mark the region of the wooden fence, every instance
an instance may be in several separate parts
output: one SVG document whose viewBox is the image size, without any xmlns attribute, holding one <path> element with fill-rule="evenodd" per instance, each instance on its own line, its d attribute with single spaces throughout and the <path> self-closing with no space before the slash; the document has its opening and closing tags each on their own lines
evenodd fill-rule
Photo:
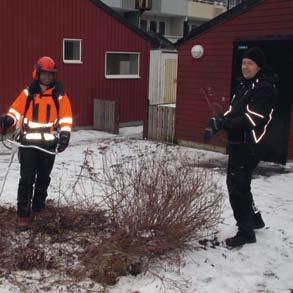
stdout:
<svg viewBox="0 0 293 293">
<path fill-rule="evenodd" d="M 176 108 L 171 106 L 162 104 L 163 105 L 150 105 L 148 109 L 148 129 L 147 133 L 148 133 L 147 137 L 152 140 L 163 141 L 171 143 L 175 142 L 174 141 L 175 119 L 175 112 Z"/>
<path fill-rule="evenodd" d="M 99 99 L 94 99 L 94 112 L 93 127 L 94 129 L 112 133 L 117 134 L 119 134 L 119 103 L 119 99 L 115 100 L 116 101 L 111 100 Z"/>
</svg>

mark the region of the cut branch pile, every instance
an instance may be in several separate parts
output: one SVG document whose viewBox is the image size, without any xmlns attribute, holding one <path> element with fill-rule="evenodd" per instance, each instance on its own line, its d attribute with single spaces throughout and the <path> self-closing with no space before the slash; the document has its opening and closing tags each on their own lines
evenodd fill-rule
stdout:
<svg viewBox="0 0 293 293">
<path fill-rule="evenodd" d="M 158 145 L 153 151 L 144 153 L 139 151 L 129 156 L 103 149 L 103 163 L 102 170 L 95 170 L 95 151 L 86 151 L 81 170 L 71 190 L 72 194 L 75 198 L 75 205 L 71 205 L 68 199 L 66 205 L 50 201 L 47 205 L 47 215 L 33 220 L 31 231 L 19 234 L 15 233 L 15 209 L 8 207 L 0 207 L 0 265 L 2 272 L 8 272 L 37 269 L 63 272 L 75 280 L 91 279 L 102 284 L 111 285 L 115 284 L 120 276 L 135 275 L 147 271 L 151 264 L 163 259 L 168 260 L 177 258 L 181 251 L 194 247 L 202 237 L 216 234 L 216 227 L 220 222 L 223 195 L 210 172 L 197 167 L 197 162 L 173 147 L 163 147 Z M 78 190 L 83 190 L 89 181 L 92 189 L 97 190 L 96 199 L 87 200 L 87 208 L 83 208 L 83 201 L 77 207 L 76 200 L 77 186 L 83 186 Z"/>
</svg>

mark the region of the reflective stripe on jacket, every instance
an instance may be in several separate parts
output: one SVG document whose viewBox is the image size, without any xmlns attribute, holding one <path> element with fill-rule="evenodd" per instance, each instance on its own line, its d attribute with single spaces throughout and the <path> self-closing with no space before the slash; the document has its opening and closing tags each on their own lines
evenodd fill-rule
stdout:
<svg viewBox="0 0 293 293">
<path fill-rule="evenodd" d="M 233 143 L 238 142 L 249 142 L 255 144 L 260 143 L 266 134 L 268 125 L 271 121 L 274 110 L 274 106 L 277 93 L 274 84 L 264 79 L 256 78 L 250 81 L 242 82 L 238 87 L 232 99 L 228 111 L 224 113 L 224 117 L 230 122 L 227 125 L 228 135 L 229 141 Z"/>
<path fill-rule="evenodd" d="M 23 90 L 15 100 L 8 111 L 8 115 L 14 119 L 15 123 L 21 123 L 23 127 L 24 135 L 25 140 L 30 141 L 33 143 L 49 142 L 56 139 L 56 130 L 63 131 L 71 131 L 72 125 L 72 114 L 70 102 L 67 95 L 58 96 L 58 102 L 59 108 L 57 111 L 53 95 L 53 88 L 49 88 L 41 94 L 39 93 L 33 95 L 33 99 L 31 100 L 26 112 L 24 113 L 26 109 L 27 101 L 29 97 L 29 93 L 27 89 Z"/>
</svg>

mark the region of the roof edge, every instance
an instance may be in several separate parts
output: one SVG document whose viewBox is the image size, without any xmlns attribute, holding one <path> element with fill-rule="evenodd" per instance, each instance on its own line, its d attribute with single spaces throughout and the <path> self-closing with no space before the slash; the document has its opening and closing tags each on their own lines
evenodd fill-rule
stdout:
<svg viewBox="0 0 293 293">
<path fill-rule="evenodd" d="M 180 39 L 174 44 L 178 48 L 183 44 L 186 42 L 191 40 L 195 38 L 201 34 L 208 31 L 217 26 L 222 24 L 231 19 L 234 17 L 238 16 L 247 11 L 255 6 L 259 5 L 261 3 L 265 1 L 263 0 L 246 0 L 246 1 L 221 14 L 218 16 L 204 23 L 197 28 L 191 31 L 187 36 Z"/>
<path fill-rule="evenodd" d="M 150 31 L 145 33 L 149 34 L 152 38 L 156 39 L 159 44 L 159 48 L 165 49 L 167 48 L 176 50 L 177 49 L 174 43 L 172 42 L 162 35 L 161 34 Z"/>
<path fill-rule="evenodd" d="M 145 32 L 138 27 L 128 22 L 127 19 L 122 16 L 113 9 L 104 3 L 100 0 L 88 0 L 91 2 L 96 6 L 102 9 L 107 13 L 112 16 L 121 23 L 126 26 L 133 31 L 140 35 L 145 39 L 149 41 L 155 46 L 159 46 L 158 40 Z"/>
</svg>

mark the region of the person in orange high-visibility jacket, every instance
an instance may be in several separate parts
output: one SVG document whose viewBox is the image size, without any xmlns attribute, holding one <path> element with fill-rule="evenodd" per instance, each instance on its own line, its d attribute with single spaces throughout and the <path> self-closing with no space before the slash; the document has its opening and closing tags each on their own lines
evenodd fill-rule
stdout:
<svg viewBox="0 0 293 293">
<path fill-rule="evenodd" d="M 38 61 L 35 67 L 34 74 L 34 79 L 30 86 L 22 91 L 12 104 L 7 114 L 0 117 L 0 132 L 4 134 L 15 125 L 21 127 L 20 143 L 27 146 L 32 145 L 37 146 L 50 151 L 56 151 L 61 152 L 65 150 L 69 143 L 72 124 L 72 114 L 70 102 L 68 97 L 64 92 L 62 84 L 56 80 L 56 74 L 57 70 L 54 60 L 49 57 L 42 57 Z M 55 156 L 34 148 L 19 148 L 20 171 L 21 175 L 18 188 L 17 207 L 17 226 L 21 231 L 29 228 L 31 216 L 44 214 L 47 191 L 50 181 L 50 174 L 54 164 Z"/>
</svg>

